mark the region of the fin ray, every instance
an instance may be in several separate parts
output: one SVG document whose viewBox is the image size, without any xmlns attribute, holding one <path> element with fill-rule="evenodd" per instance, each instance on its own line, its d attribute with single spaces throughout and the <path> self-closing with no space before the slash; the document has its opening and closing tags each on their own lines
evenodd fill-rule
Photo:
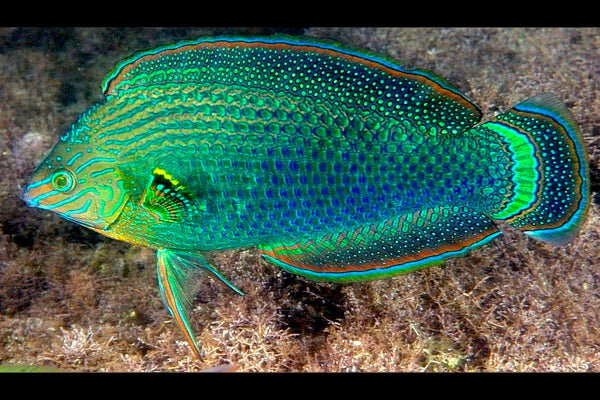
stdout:
<svg viewBox="0 0 600 400">
<path fill-rule="evenodd" d="M 188 251 L 176 251 L 160 248 L 157 252 L 157 276 L 163 302 L 183 333 L 194 353 L 201 359 L 200 349 L 193 332 L 190 321 L 193 295 L 195 291 L 195 278 L 205 271 L 216 277 L 223 283 L 237 293 L 243 295 L 242 291 L 237 288 L 223 277 L 217 270 L 210 266 L 201 253 Z"/>
<path fill-rule="evenodd" d="M 165 171 L 159 168 L 155 168 L 152 173 L 152 177 L 149 182 L 142 196 L 142 206 L 152 212 L 160 221 L 173 222 L 181 222 L 189 219 L 198 212 L 193 201 L 194 197 L 192 193 L 182 184 Z"/>
</svg>

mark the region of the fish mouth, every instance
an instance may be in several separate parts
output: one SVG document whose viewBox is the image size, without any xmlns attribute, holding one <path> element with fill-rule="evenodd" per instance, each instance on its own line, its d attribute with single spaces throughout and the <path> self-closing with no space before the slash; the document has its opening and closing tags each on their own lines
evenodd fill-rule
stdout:
<svg viewBox="0 0 600 400">
<path fill-rule="evenodd" d="M 59 214 L 61 217 L 69 221 L 80 225 L 93 230 L 100 232 L 106 229 L 109 225 L 104 221 L 95 221 L 95 222 L 76 219 L 63 214 Z"/>
<path fill-rule="evenodd" d="M 61 212 L 53 211 L 61 217 L 69 221 L 83 226 L 90 229 L 100 232 L 106 229 L 110 224 L 103 220 L 88 221 L 86 220 L 74 218 Z M 20 199 L 24 201 L 29 207 L 40 208 L 44 209 L 45 207 L 39 203 L 39 199 L 36 200 L 30 196 L 29 190 L 29 186 L 19 193 Z"/>
<path fill-rule="evenodd" d="M 20 191 L 19 195 L 20 199 L 24 201 L 29 207 L 36 207 L 38 203 L 35 200 L 34 202 L 32 198 L 29 194 L 28 188 L 23 189 L 25 190 Z"/>
<path fill-rule="evenodd" d="M 104 221 L 100 221 L 92 222 L 77 219 L 61 213 L 57 213 L 60 217 L 65 219 L 69 221 L 83 226 L 95 230 L 100 230 L 104 229 L 108 226 Z M 30 207 L 35 207 L 44 208 L 39 206 L 39 202 L 32 199 L 32 198 L 29 194 L 27 189 L 20 192 L 19 197 Z"/>
</svg>

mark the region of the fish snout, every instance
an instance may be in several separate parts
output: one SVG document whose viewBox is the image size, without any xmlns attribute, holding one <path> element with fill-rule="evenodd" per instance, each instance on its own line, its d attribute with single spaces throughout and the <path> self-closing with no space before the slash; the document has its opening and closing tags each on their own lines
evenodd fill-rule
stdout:
<svg viewBox="0 0 600 400">
<path fill-rule="evenodd" d="M 19 195 L 20 199 L 24 201 L 29 207 L 36 207 L 37 204 L 30 195 L 29 186 L 26 187 L 26 188 L 20 191 Z"/>
</svg>

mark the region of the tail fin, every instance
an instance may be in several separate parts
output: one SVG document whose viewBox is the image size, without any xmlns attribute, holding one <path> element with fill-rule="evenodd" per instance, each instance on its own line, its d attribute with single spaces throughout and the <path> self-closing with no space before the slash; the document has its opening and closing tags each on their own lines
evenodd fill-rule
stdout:
<svg viewBox="0 0 600 400">
<path fill-rule="evenodd" d="M 500 134 L 507 139 L 514 163 L 513 172 L 514 193 L 509 205 L 492 217 L 503 220 L 534 238 L 557 245 L 565 244 L 575 237 L 585 220 L 590 202 L 589 164 L 585 144 L 577 126 L 562 103 L 550 94 L 542 94 L 520 103 L 505 113 L 498 115 L 494 121 L 483 124 L 484 127 Z"/>
</svg>

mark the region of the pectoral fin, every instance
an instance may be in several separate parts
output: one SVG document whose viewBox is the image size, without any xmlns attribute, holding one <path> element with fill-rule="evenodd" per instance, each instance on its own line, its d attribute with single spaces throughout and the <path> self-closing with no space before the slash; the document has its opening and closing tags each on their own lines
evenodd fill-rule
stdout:
<svg viewBox="0 0 600 400">
<path fill-rule="evenodd" d="M 194 194 L 176 179 L 164 170 L 156 167 L 153 171 L 151 179 L 142 196 L 142 206 L 152 212 L 160 221 L 173 222 L 180 222 L 190 218 L 198 212 L 194 199 Z"/>
<path fill-rule="evenodd" d="M 189 317 L 191 312 L 193 296 L 196 290 L 195 284 L 199 276 L 204 272 L 208 272 L 237 293 L 243 295 L 241 291 L 223 277 L 219 272 L 209 265 L 201 253 L 188 251 L 176 251 L 160 248 L 157 252 L 157 276 L 162 297 L 164 304 L 180 328 L 193 351 L 201 359 L 201 354 L 191 326 Z"/>
<path fill-rule="evenodd" d="M 403 215 L 375 224 L 369 224 L 353 229 L 289 243 L 276 243 L 258 247 L 262 255 L 290 272 L 305 276 L 312 279 L 345 282 L 380 278 L 395 275 L 418 268 L 440 263 L 451 257 L 463 255 L 469 251 L 486 243 L 501 233 L 491 219 L 484 215 L 464 207 L 434 207 Z"/>
</svg>

